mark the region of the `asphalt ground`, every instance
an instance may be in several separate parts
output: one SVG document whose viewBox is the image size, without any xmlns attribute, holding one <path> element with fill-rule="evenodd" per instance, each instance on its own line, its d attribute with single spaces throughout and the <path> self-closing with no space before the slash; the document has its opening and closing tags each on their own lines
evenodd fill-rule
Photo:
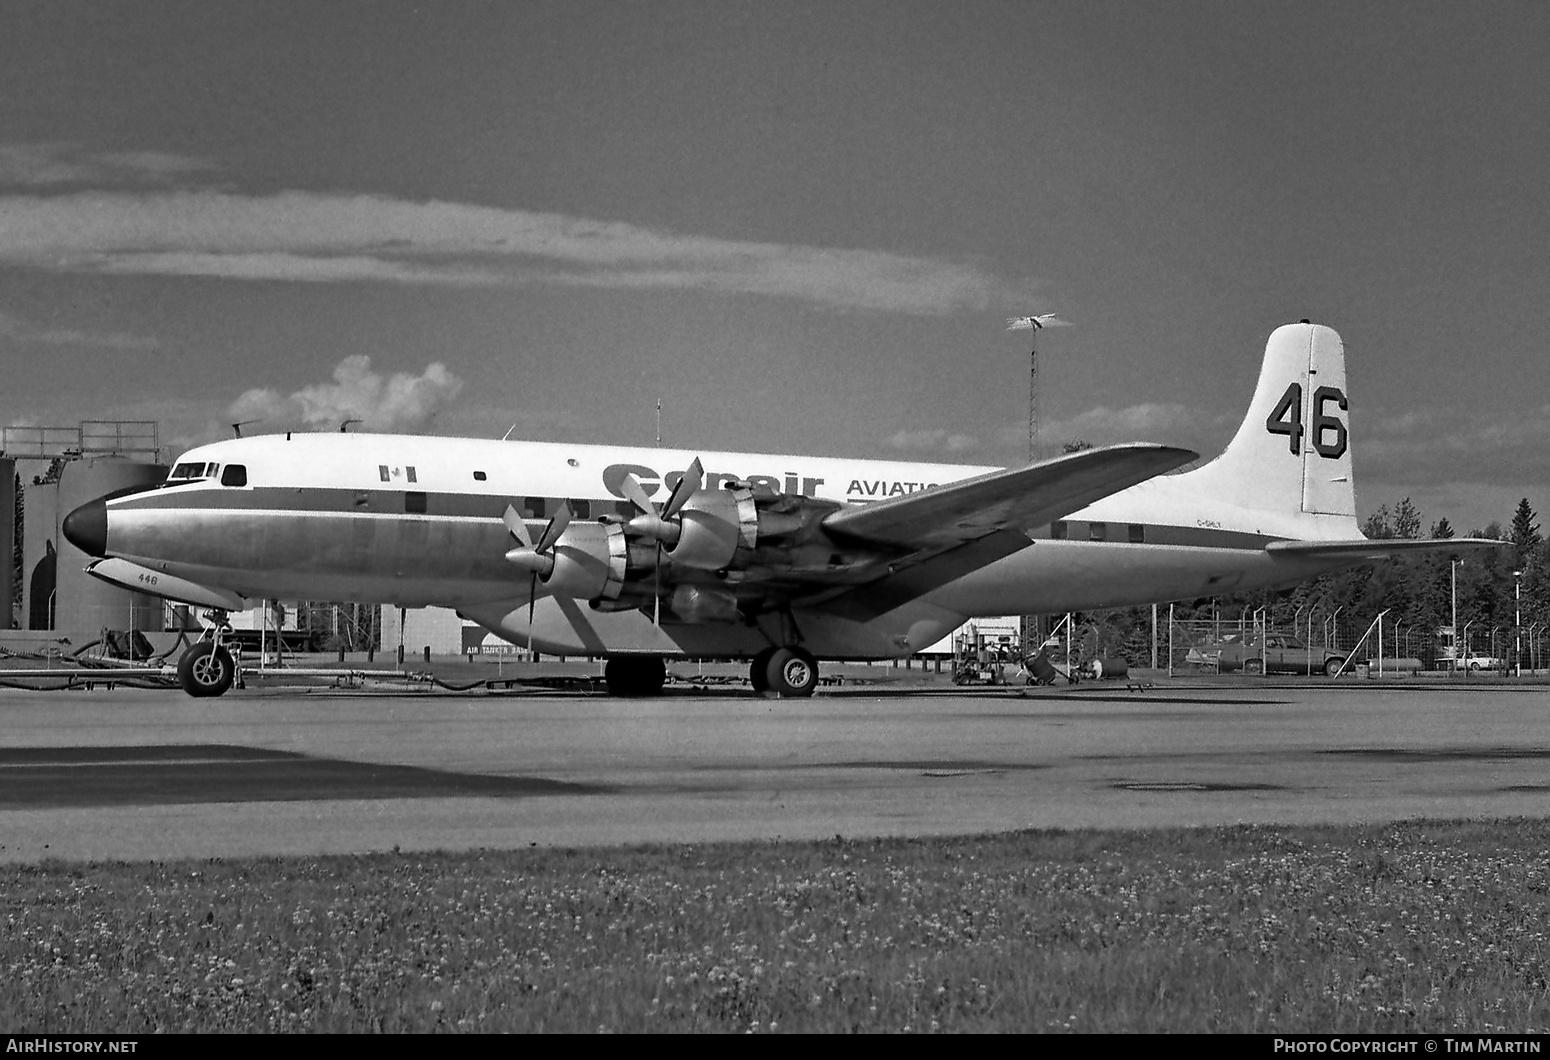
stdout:
<svg viewBox="0 0 1550 1060">
<path fill-rule="evenodd" d="M 969 834 L 1031 828 L 1130 828 L 1252 823 L 1350 823 L 1412 818 L 1550 817 L 1550 686 L 1499 681 L 1455 682 L 1244 679 L 1158 682 L 1145 689 L 1098 682 L 1054 689 L 826 688 L 810 700 L 776 700 L 714 690 L 641 701 L 580 694 L 397 692 L 248 687 L 216 700 L 193 700 L 176 691 L 123 688 L 46 692 L 0 689 L 0 861 L 148 860 L 404 850 L 551 847 L 846 836 Z"/>
</svg>

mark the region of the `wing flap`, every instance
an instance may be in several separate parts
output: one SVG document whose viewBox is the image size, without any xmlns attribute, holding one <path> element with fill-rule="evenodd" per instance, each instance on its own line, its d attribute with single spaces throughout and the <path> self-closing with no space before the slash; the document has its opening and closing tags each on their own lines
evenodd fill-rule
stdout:
<svg viewBox="0 0 1550 1060">
<path fill-rule="evenodd" d="M 1193 451 L 1149 443 L 1132 443 L 1085 450 L 1020 468 L 1002 470 L 867 505 L 840 510 L 824 518 L 822 528 L 832 535 L 911 549 L 941 548 L 966 543 L 1002 530 L 1016 530 L 1045 525 L 1102 498 L 1199 458 Z"/>
</svg>

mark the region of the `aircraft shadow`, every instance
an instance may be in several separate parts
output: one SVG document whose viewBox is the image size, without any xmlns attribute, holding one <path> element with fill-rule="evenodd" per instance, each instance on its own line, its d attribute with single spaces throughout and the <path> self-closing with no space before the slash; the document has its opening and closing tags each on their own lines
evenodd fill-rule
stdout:
<svg viewBox="0 0 1550 1060">
<path fill-rule="evenodd" d="M 132 747 L 51 747 L 0 749 L 0 810 L 127 805 L 404 798 L 473 797 L 513 798 L 552 795 L 599 794 L 609 790 L 601 786 L 576 784 L 535 777 L 510 777 L 456 773 L 418 767 L 320 758 L 293 752 L 229 745 L 165 745 Z"/>
</svg>

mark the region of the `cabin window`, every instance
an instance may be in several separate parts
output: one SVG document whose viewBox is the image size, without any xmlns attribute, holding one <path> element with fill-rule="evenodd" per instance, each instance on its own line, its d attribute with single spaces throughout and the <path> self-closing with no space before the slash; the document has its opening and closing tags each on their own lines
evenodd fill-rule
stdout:
<svg viewBox="0 0 1550 1060">
<path fill-rule="evenodd" d="M 1106 524 L 1101 522 L 1093 522 L 1089 524 L 1089 537 L 1091 541 L 1099 542 L 1107 540 L 1107 533 Z"/>
<path fill-rule="evenodd" d="M 574 517 L 581 519 L 590 519 L 592 516 L 592 506 L 590 501 L 586 500 L 572 500 L 569 502 Z"/>
<path fill-rule="evenodd" d="M 220 482 L 223 486 L 236 487 L 242 487 L 247 485 L 247 474 L 245 465 L 227 465 L 222 473 Z"/>
<path fill-rule="evenodd" d="M 1068 538 L 1068 524 L 1064 521 L 1056 521 L 1051 524 L 1050 538 L 1056 540 L 1063 540 Z"/>
<path fill-rule="evenodd" d="M 473 480 L 483 482 L 487 480 L 487 474 L 483 471 L 473 471 Z"/>
<path fill-rule="evenodd" d="M 389 469 L 387 465 L 379 465 L 379 474 L 381 482 L 389 482 L 391 477 Z"/>
<path fill-rule="evenodd" d="M 1128 538 L 1131 543 L 1145 543 L 1145 528 L 1143 524 L 1129 524 L 1128 531 Z"/>
<path fill-rule="evenodd" d="M 528 518 L 544 518 L 546 510 L 545 498 L 539 497 L 528 497 L 525 502 L 524 515 Z"/>
<path fill-rule="evenodd" d="M 411 491 L 404 494 L 405 505 L 405 512 L 412 514 L 425 514 L 427 510 L 427 494 L 423 492 Z"/>
<path fill-rule="evenodd" d="M 408 482 L 413 483 L 417 482 L 416 468 L 411 465 L 407 465 L 405 469 L 406 478 Z"/>
</svg>

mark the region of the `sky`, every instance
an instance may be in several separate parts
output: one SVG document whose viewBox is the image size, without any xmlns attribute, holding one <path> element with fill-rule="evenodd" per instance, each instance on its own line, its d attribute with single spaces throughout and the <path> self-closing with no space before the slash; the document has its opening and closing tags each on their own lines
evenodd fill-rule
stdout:
<svg viewBox="0 0 1550 1060">
<path fill-rule="evenodd" d="M 1428 525 L 1443 516 L 1460 531 L 1508 522 L 1520 498 L 1550 509 L 1550 196 L 1550 4 L 1390 2 L 735 2 L 101 2 L 0 0 L 0 427 L 72 426 L 85 419 L 155 420 L 167 453 L 243 431 L 351 428 L 649 446 L 657 434 L 676 447 L 1013 465 L 1027 459 L 1030 345 L 1006 318 L 1052 311 L 1072 324 L 1038 336 L 1040 449 L 1145 439 L 1217 453 L 1243 418 L 1270 331 L 1302 317 L 1334 327 L 1345 339 L 1359 513 L 1410 498 Z"/>
</svg>

